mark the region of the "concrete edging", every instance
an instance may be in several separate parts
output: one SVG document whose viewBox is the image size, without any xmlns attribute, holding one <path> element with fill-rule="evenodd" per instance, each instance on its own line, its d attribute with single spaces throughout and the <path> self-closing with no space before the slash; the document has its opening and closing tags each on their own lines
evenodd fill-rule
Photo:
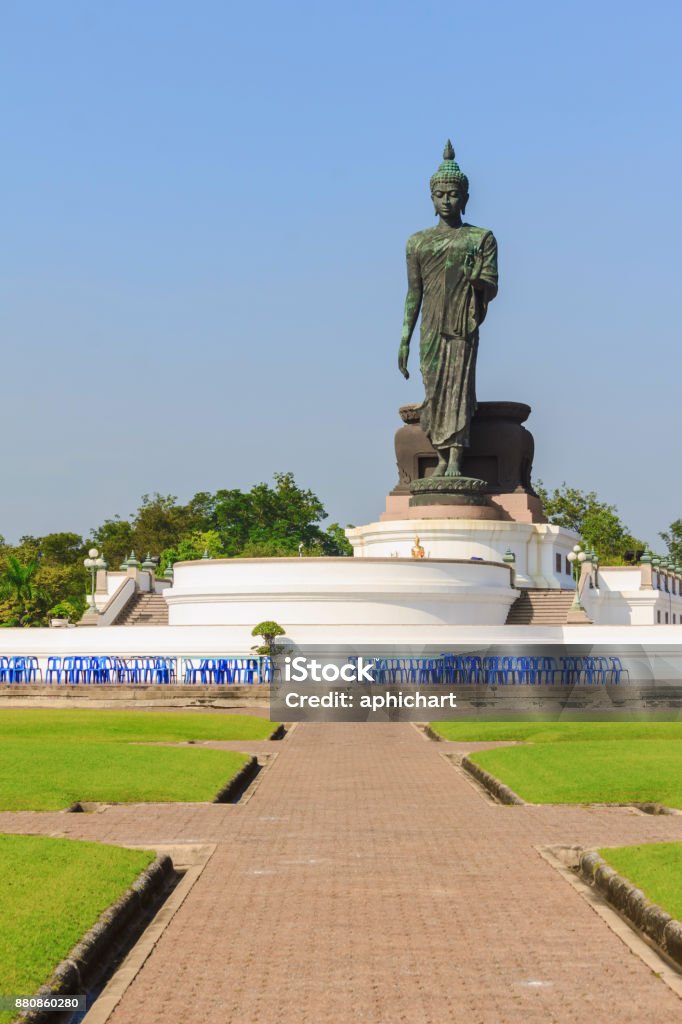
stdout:
<svg viewBox="0 0 682 1024">
<path fill-rule="evenodd" d="M 682 968 L 682 923 L 647 898 L 643 892 L 627 879 L 620 875 L 595 851 L 582 851 L 577 869 L 580 876 L 587 884 L 599 890 L 603 897 L 639 932 L 651 943 Z"/>
<path fill-rule="evenodd" d="M 165 892 L 176 874 L 171 858 L 164 854 L 156 858 L 138 877 L 124 894 L 101 914 L 98 920 L 57 967 L 49 979 L 37 992 L 35 996 L 46 998 L 57 995 L 77 995 L 92 989 L 107 971 L 123 940 L 144 930 L 149 915 L 157 909 Z M 54 1012 L 31 1010 L 16 1019 L 23 1024 L 49 1024 L 55 1020 Z"/>
<path fill-rule="evenodd" d="M 444 742 L 444 737 L 438 733 L 428 724 L 422 724 L 424 725 L 417 724 L 417 727 L 421 729 L 426 737 L 431 740 L 437 742 Z"/>
<path fill-rule="evenodd" d="M 252 756 L 246 764 L 221 788 L 213 799 L 212 804 L 236 802 L 242 795 L 259 772 L 261 768 L 256 757 Z"/>
<path fill-rule="evenodd" d="M 502 804 L 511 805 L 525 805 L 526 802 L 507 786 L 495 777 L 470 760 L 468 756 L 464 756 L 461 760 L 462 767 L 470 774 L 494 797 Z"/>
</svg>

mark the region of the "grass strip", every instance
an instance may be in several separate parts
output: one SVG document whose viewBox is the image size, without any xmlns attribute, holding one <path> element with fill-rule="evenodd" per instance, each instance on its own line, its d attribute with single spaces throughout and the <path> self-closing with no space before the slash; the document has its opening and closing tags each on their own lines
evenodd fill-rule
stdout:
<svg viewBox="0 0 682 1024">
<path fill-rule="evenodd" d="M 656 843 L 614 848 L 606 848 L 598 851 L 607 863 L 645 893 L 647 897 L 676 919 L 682 921 L 682 843 Z"/>
<path fill-rule="evenodd" d="M 620 739 L 582 740 L 567 744 L 553 741 L 543 742 L 534 737 L 535 742 L 514 747 L 501 748 L 470 754 L 470 759 L 498 778 L 525 800 L 533 803 L 658 802 L 671 807 L 682 808 L 682 745 L 678 739 Z"/>
<path fill-rule="evenodd" d="M 249 760 L 247 756 L 236 752 L 194 748 L 180 748 L 82 741 L 70 743 L 61 738 L 4 740 L 0 744 L 0 811 L 24 810 L 43 811 L 64 809 L 77 801 L 100 802 L 162 802 L 179 801 L 196 802 L 211 801 L 228 780 Z"/>
<path fill-rule="evenodd" d="M 121 711 L 74 709 L 5 709 L 0 712 L 0 740 L 7 738 L 63 738 L 72 743 L 81 740 L 105 742 L 180 742 L 190 740 L 265 740 L 276 727 L 276 723 L 254 716 L 208 712 L 187 713 L 175 712 Z"/>
<path fill-rule="evenodd" d="M 682 722 L 657 721 L 624 721 L 614 722 L 526 721 L 484 722 L 442 721 L 430 723 L 432 729 L 445 739 L 460 742 L 483 741 L 531 741 L 539 743 L 558 743 L 588 740 L 616 741 L 638 739 L 682 739 Z"/>
<path fill-rule="evenodd" d="M 124 893 L 155 857 L 153 852 L 127 849 L 95 843 L 33 836 L 0 835 L 0 993 L 10 996 L 31 995 L 47 980 L 54 969 L 96 921 L 102 912 Z M 14 1011 L 0 1012 L 0 1022 L 8 1022 L 15 1017 Z"/>
</svg>

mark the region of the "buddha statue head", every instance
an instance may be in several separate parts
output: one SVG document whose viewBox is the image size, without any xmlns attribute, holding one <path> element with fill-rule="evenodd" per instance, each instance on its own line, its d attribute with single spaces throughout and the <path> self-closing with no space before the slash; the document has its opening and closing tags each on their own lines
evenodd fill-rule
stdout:
<svg viewBox="0 0 682 1024">
<path fill-rule="evenodd" d="M 430 180 L 431 197 L 434 204 L 435 213 L 445 221 L 458 220 L 465 211 L 469 195 L 469 184 L 466 176 L 455 161 L 455 152 L 450 140 L 448 140 L 443 153 L 443 160 Z"/>
</svg>

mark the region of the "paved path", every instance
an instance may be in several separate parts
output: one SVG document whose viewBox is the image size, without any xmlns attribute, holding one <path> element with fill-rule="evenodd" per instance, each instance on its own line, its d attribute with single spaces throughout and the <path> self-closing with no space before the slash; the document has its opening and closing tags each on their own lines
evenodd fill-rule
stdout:
<svg viewBox="0 0 682 1024">
<path fill-rule="evenodd" d="M 427 741 L 414 727 L 404 724 L 300 725 L 276 748 L 278 757 L 261 777 L 251 798 L 239 805 L 159 805 L 111 808 L 95 815 L 0 814 L 1 831 L 30 831 L 126 843 L 210 842 L 218 844 L 206 868 L 109 1020 L 114 1024 L 452 1024 L 607 1024 L 682 1021 L 682 1001 L 633 954 L 590 907 L 536 852 L 537 844 L 603 845 L 671 839 L 682 841 L 682 817 L 650 817 L 619 808 L 510 807 L 493 804 L 442 755 L 455 745 Z"/>
</svg>

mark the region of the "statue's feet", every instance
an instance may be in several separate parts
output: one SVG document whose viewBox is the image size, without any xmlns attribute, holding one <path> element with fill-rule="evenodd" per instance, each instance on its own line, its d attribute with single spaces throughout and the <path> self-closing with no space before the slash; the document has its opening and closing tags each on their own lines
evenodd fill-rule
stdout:
<svg viewBox="0 0 682 1024">
<path fill-rule="evenodd" d="M 458 477 L 462 476 L 461 469 L 462 447 L 458 446 L 453 446 L 450 448 L 447 466 L 443 475 L 448 478 Z"/>
<path fill-rule="evenodd" d="M 434 476 L 438 477 L 442 477 L 446 475 L 448 465 L 448 461 L 443 455 L 439 455 L 437 464 L 434 470 Z"/>
</svg>

